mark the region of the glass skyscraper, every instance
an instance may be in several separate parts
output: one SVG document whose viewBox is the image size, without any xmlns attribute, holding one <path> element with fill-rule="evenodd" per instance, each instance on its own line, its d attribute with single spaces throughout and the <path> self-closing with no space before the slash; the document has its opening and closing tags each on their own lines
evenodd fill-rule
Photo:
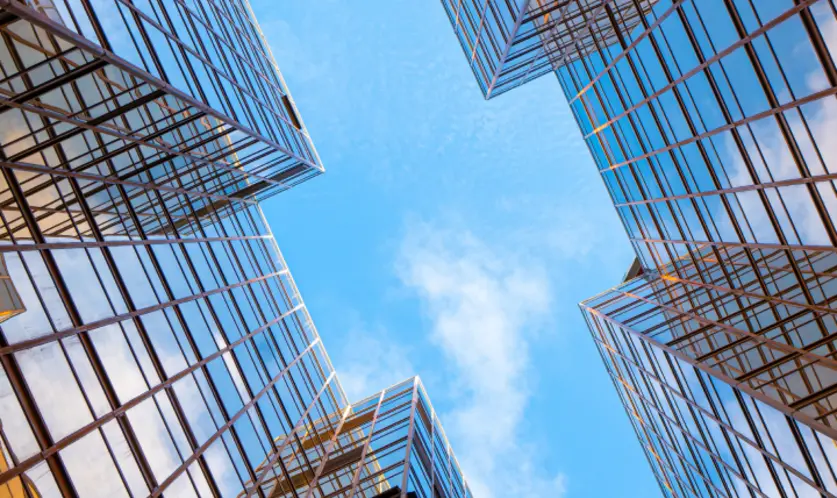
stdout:
<svg viewBox="0 0 837 498">
<path fill-rule="evenodd" d="M 19 498 L 59 497 L 416 496 L 468 497 L 469 491 L 419 382 L 411 379 L 366 402 L 350 404 L 260 209 L 259 201 L 321 173 L 323 168 L 246 0 L 0 0 L 0 366 L 0 496 Z"/>
<path fill-rule="evenodd" d="M 541 75 L 555 73 L 638 257 L 624 284 L 580 304 L 591 332 L 665 496 L 784 497 L 837 496 L 837 281 L 837 151 L 834 132 L 837 127 L 837 4 L 832 0 L 487 0 L 442 1 L 487 99 Z"/>
</svg>

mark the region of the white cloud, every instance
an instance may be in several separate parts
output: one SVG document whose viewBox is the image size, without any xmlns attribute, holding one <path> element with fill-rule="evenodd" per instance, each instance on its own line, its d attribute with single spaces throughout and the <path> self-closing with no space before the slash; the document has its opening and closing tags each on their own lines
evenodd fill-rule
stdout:
<svg viewBox="0 0 837 498">
<path fill-rule="evenodd" d="M 535 497 L 546 496 L 562 496 L 566 491 L 566 476 L 552 473 L 538 464 L 538 445 L 523 439 L 522 429 L 530 396 L 529 371 L 529 341 L 549 318 L 552 298 L 550 284 L 545 273 L 532 259 L 506 253 L 488 246 L 469 232 L 438 228 L 424 223 L 414 223 L 402 243 L 397 269 L 402 282 L 419 295 L 430 324 L 430 338 L 448 360 L 450 395 L 455 401 L 452 409 L 442 414 L 442 420 L 475 496 L 486 498 L 497 496 Z"/>
<path fill-rule="evenodd" d="M 339 355 L 340 361 L 336 368 L 342 386 L 350 402 L 359 401 L 396 383 L 415 375 L 415 370 L 410 362 L 408 349 L 389 339 L 386 331 L 380 327 L 369 327 L 363 325 L 352 328 L 347 335 Z"/>
</svg>

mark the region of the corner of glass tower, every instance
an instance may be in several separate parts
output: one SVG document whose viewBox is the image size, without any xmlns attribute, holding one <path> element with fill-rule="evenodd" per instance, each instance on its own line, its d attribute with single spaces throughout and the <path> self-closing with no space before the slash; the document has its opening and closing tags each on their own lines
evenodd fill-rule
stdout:
<svg viewBox="0 0 837 498">
<path fill-rule="evenodd" d="M 534 0 L 442 0 L 443 5 L 484 97 L 490 99 L 549 73 L 574 60 L 594 47 L 605 49 L 616 42 L 619 31 L 612 29 L 611 21 L 617 17 L 625 30 L 629 30 L 638 24 L 643 16 L 658 0 L 592 0 L 586 1 Z"/>
</svg>

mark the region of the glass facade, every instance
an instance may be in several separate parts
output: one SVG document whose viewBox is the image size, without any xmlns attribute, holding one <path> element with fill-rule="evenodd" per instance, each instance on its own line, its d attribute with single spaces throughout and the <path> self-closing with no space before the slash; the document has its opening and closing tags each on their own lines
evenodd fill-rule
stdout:
<svg viewBox="0 0 837 498">
<path fill-rule="evenodd" d="M 282 448 L 259 466 L 259 477 L 255 483 L 267 496 L 283 497 L 297 495 L 317 498 L 362 496 L 379 498 L 401 496 L 435 498 L 468 498 L 472 497 L 437 416 L 418 377 L 414 377 L 326 416 L 301 425 L 291 434 L 282 436 L 276 441 Z M 286 447 L 291 440 L 299 440 L 306 459 L 297 459 L 293 468 L 280 468 L 281 455 L 292 455 L 292 449 Z"/>
<path fill-rule="evenodd" d="M 837 445 L 835 441 L 837 370 L 831 339 L 822 332 L 821 326 L 834 326 L 834 314 L 825 306 L 804 306 L 803 288 L 790 274 L 786 251 L 765 251 L 757 256 L 775 271 L 755 270 L 746 260 L 753 255 L 741 248 L 732 260 L 720 264 L 710 250 L 701 261 L 664 274 L 647 273 L 581 304 L 599 351 L 655 473 L 666 496 L 803 497 L 837 495 Z M 832 280 L 836 254 L 821 252 L 805 274 L 810 290 L 823 290 L 816 281 Z M 762 285 L 771 291 L 764 297 Z"/>
<path fill-rule="evenodd" d="M 582 11 L 581 20 L 552 15 L 560 29 L 576 33 L 559 60 L 553 59 L 549 71 L 554 71 L 637 255 L 639 265 L 628 272 L 630 281 L 581 304 L 597 345 L 666 496 L 757 496 L 780 497 L 837 496 L 834 471 L 837 464 L 837 320 L 837 188 L 837 151 L 833 134 L 837 126 L 837 4 L 832 0 L 675 0 L 612 2 L 573 0 L 556 3 L 561 12 Z M 466 51 L 494 29 L 473 27 L 474 38 L 460 33 L 461 17 L 451 17 Z M 502 8 L 503 1 L 490 0 L 477 6 L 487 13 Z"/>
<path fill-rule="evenodd" d="M 490 99 L 534 79 L 549 73 L 579 56 L 578 46 L 592 51 L 597 46 L 606 46 L 617 42 L 617 32 L 610 23 L 609 13 L 616 12 L 629 29 L 640 23 L 641 14 L 649 10 L 657 0 L 585 0 L 581 1 L 545 0 L 442 0 L 445 9 L 485 98 Z"/>
<path fill-rule="evenodd" d="M 324 432 L 315 442 L 301 432 L 313 427 L 338 434 L 336 414 L 361 412 L 365 407 L 349 404 L 300 295 L 260 210 L 259 201 L 322 172 L 323 168 L 246 0 L 0 0 L 0 326 L 0 496 L 19 498 L 62 497 L 190 497 L 279 496 L 282 480 L 306 487 L 326 451 Z M 354 422 L 349 435 L 339 434 L 337 452 L 353 438 L 366 438 L 366 452 L 355 490 L 336 491 L 328 496 L 373 496 L 402 474 L 389 469 L 385 428 L 403 414 L 398 391 L 390 391 L 370 427 Z M 442 458 L 451 474 L 444 497 L 467 496 L 440 429 Z M 396 496 L 423 485 L 418 466 L 410 465 Z M 398 443 L 406 456 L 417 452 L 418 424 L 410 415 L 411 441 Z M 370 469 L 383 465 L 389 474 L 369 478 Z"/>
</svg>

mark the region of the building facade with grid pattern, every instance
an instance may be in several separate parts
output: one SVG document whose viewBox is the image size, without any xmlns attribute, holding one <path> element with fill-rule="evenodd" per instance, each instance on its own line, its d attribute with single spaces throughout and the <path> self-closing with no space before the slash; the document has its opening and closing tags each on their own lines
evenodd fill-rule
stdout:
<svg viewBox="0 0 837 498">
<path fill-rule="evenodd" d="M 259 477 L 256 482 L 267 496 L 285 497 L 294 495 L 315 497 L 350 496 L 382 498 L 453 497 L 467 498 L 472 496 L 438 418 L 419 378 L 415 377 L 401 382 L 363 400 L 356 402 L 298 429 L 297 433 L 280 438 L 280 450 L 262 463 L 257 470 Z M 311 454 L 307 459 L 316 464 L 281 468 L 278 464 L 281 457 L 291 455 L 293 450 L 285 447 L 292 436 L 300 438 L 302 450 Z M 304 461 L 299 458 L 294 461 L 300 464 Z"/>
<path fill-rule="evenodd" d="M 186 497 L 417 496 L 470 497 L 445 438 L 417 380 L 387 390 L 370 420 L 366 404 L 350 405 L 258 204 L 262 200 L 321 173 L 323 167 L 246 0 L 0 0 L 0 363 L 0 496 L 19 498 L 62 497 Z M 415 464 L 428 456 L 419 448 L 433 448 L 436 475 Z M 364 443 L 364 457 L 349 461 L 345 454 L 352 441 Z M 431 475 L 447 476 L 435 496 L 426 483 Z M 354 486 L 335 488 L 344 474 L 354 472 Z M 393 470 L 396 452 L 401 451 L 401 470 Z M 307 481 L 318 471 L 323 485 Z"/>
<path fill-rule="evenodd" d="M 833 131 L 837 122 L 837 6 L 833 0 L 578 0 L 521 2 L 510 23 L 521 26 L 544 25 L 534 37 L 523 31 L 499 29 L 492 17 L 510 6 L 506 1 L 443 2 L 486 97 L 554 71 L 638 258 L 628 282 L 580 304 L 597 345 L 665 496 L 786 497 L 836 496 L 837 438 L 837 286 L 837 189 L 837 154 Z M 498 58 L 499 64 L 482 64 L 480 54 L 503 42 L 515 56 L 528 43 L 529 69 L 505 76 L 510 58 Z M 496 82 L 517 81 L 501 89 Z"/>
</svg>

